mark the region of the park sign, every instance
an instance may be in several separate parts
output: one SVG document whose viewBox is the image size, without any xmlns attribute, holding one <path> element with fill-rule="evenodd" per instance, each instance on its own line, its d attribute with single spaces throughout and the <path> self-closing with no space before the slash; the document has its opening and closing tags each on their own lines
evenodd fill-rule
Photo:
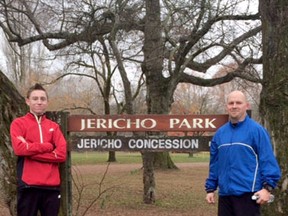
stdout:
<svg viewBox="0 0 288 216">
<path fill-rule="evenodd" d="M 71 136 L 72 150 L 81 151 L 155 151 L 192 152 L 201 151 L 209 151 L 210 146 L 210 142 L 212 138 L 211 133 L 207 136 L 204 132 L 215 132 L 217 129 L 228 121 L 228 115 L 220 114 L 222 115 L 98 115 L 72 115 L 68 117 L 68 132 L 78 132 L 77 135 Z M 79 132 L 171 132 L 165 136 L 161 135 L 157 136 L 153 135 L 137 136 L 79 136 Z M 174 132 L 181 132 L 185 134 L 185 136 L 176 136 Z M 203 134 L 203 136 L 194 136 L 197 134 Z M 192 136 L 188 134 L 195 134 Z"/>
<path fill-rule="evenodd" d="M 73 132 L 113 132 L 111 131 L 120 132 L 146 132 L 150 131 L 181 132 L 214 132 L 222 125 L 228 121 L 228 115 L 222 114 L 220 115 L 72 115 L 68 117 L 68 131 Z"/>
<path fill-rule="evenodd" d="M 186 152 L 190 152 L 209 151 L 210 147 L 210 142 L 213 136 L 188 136 L 182 137 L 176 136 L 162 137 L 158 136 L 156 137 L 134 136 L 130 137 L 120 136 L 87 136 L 89 137 L 72 136 L 71 140 L 72 146 L 72 150 L 81 151 L 127 151 L 131 152 L 136 151 L 149 151 L 155 152 L 159 151 Z"/>
</svg>

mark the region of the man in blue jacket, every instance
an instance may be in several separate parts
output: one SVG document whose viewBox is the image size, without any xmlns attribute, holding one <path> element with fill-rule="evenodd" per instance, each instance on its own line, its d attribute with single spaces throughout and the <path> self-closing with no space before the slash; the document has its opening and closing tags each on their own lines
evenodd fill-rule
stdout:
<svg viewBox="0 0 288 216">
<path fill-rule="evenodd" d="M 268 202 L 270 198 L 270 193 L 276 186 L 281 176 L 281 172 L 278 164 L 273 152 L 269 134 L 266 129 L 249 117 L 246 112 L 249 107 L 246 97 L 241 91 L 234 91 L 228 94 L 226 108 L 229 115 L 229 122 L 218 129 L 212 140 L 210 150 L 210 158 L 209 175 L 206 181 L 205 187 L 207 192 L 206 199 L 208 203 L 215 203 L 215 191 L 219 188 L 218 212 L 218 216 L 260 216 L 260 205 Z M 253 195 L 257 197 L 256 201 L 252 199 Z"/>
</svg>

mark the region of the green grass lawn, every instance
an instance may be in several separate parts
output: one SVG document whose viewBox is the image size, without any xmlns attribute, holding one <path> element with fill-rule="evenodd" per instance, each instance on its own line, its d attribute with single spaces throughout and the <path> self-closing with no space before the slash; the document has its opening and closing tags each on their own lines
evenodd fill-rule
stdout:
<svg viewBox="0 0 288 216">
<path fill-rule="evenodd" d="M 72 152 L 71 157 L 72 161 L 72 165 L 97 164 L 102 164 L 107 163 L 108 157 L 108 152 L 102 152 L 88 151 L 86 152 Z M 209 161 L 209 153 L 207 152 L 198 152 L 200 153 L 195 153 L 192 155 L 187 154 L 189 153 L 170 153 L 170 155 L 174 163 L 178 163 L 207 162 Z M 141 153 L 137 152 L 116 152 L 116 163 L 122 164 L 137 163 L 142 163 Z"/>
</svg>

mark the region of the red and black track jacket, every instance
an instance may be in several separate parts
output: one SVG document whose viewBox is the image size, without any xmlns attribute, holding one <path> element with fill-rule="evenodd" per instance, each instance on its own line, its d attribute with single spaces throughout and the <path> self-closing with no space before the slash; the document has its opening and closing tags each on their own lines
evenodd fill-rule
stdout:
<svg viewBox="0 0 288 216">
<path fill-rule="evenodd" d="M 43 115 L 39 117 L 31 113 L 27 113 L 25 116 L 17 118 L 13 121 L 10 127 L 10 131 L 14 153 L 18 156 L 17 167 L 17 172 L 18 188 L 32 187 L 55 188 L 60 187 L 60 180 L 59 163 L 66 161 L 66 141 L 62 133 L 58 124 L 48 119 Z M 17 137 L 22 136 L 27 142 L 23 142 Z"/>
</svg>

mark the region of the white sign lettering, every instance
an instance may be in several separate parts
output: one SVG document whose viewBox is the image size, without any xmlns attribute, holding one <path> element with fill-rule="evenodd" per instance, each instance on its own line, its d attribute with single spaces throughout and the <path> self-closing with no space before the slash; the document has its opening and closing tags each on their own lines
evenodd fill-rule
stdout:
<svg viewBox="0 0 288 216">
<path fill-rule="evenodd" d="M 131 119 L 117 118 L 119 119 L 104 119 L 98 118 L 100 119 L 81 119 L 81 126 L 80 130 L 82 131 L 86 129 L 106 129 L 110 128 L 125 129 L 129 129 L 133 127 L 137 129 L 141 128 L 150 129 L 155 128 L 157 124 L 156 120 L 155 120 L 151 118 L 139 119 L 135 119 L 134 121 Z"/>
<path fill-rule="evenodd" d="M 217 119 L 215 118 L 211 119 L 207 118 L 203 119 L 199 118 L 186 119 L 181 120 L 177 118 L 171 118 L 170 121 L 170 128 L 178 128 L 178 129 L 182 128 L 186 128 L 190 129 L 195 128 L 216 128 L 216 126 L 212 123 Z"/>
<path fill-rule="evenodd" d="M 123 149 L 130 150 L 186 150 L 192 150 L 199 149 L 199 139 L 195 139 L 187 138 L 181 139 L 173 138 L 175 139 L 165 138 L 129 138 L 123 140 L 119 139 L 87 138 L 82 138 L 78 144 L 77 142 L 77 149 L 95 149 L 112 150 L 110 149 L 117 150 Z"/>
</svg>

